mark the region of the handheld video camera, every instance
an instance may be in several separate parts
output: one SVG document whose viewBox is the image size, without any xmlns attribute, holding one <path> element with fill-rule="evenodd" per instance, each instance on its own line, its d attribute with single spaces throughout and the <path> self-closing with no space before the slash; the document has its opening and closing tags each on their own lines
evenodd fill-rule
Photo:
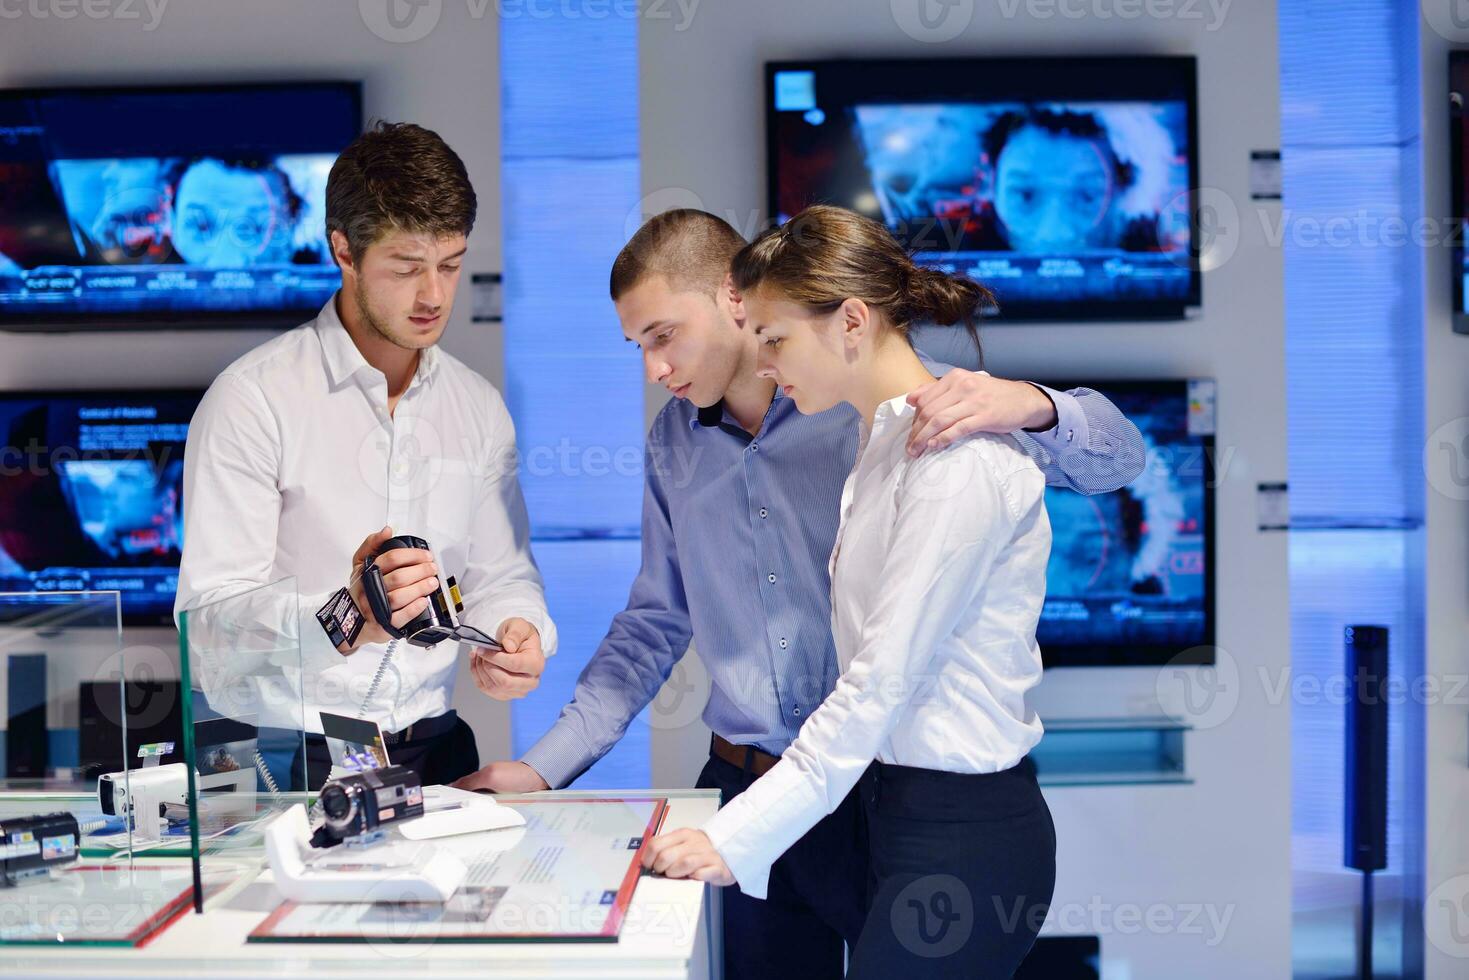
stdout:
<svg viewBox="0 0 1469 980">
<path fill-rule="evenodd" d="M 170 807 L 177 808 L 187 807 L 188 771 L 184 763 L 173 763 L 154 767 L 145 767 L 105 774 L 98 778 L 98 801 L 102 814 L 120 816 L 133 816 L 137 821 L 137 829 L 145 832 L 156 826 L 158 818 L 165 815 Z"/>
<path fill-rule="evenodd" d="M 459 621 L 457 614 L 464 610 L 456 578 L 440 574 L 438 588 L 429 595 L 427 608 L 401 628 L 392 626 L 392 612 L 382 574 L 376 564 L 376 559 L 389 551 L 400 548 L 429 549 L 428 543 L 420 537 L 409 535 L 398 535 L 387 540 L 374 557 L 365 560 L 362 575 L 363 591 L 375 621 L 394 639 L 405 639 L 412 645 L 429 648 L 444 640 L 460 640 L 493 649 L 499 649 L 498 642 L 477 629 Z"/>
<path fill-rule="evenodd" d="M 29 878 L 47 874 L 52 867 L 77 861 L 80 830 L 77 820 L 71 813 L 57 812 L 46 815 L 0 819 L 0 886 L 14 886 Z"/>
<path fill-rule="evenodd" d="M 394 765 L 343 776 L 329 781 L 322 788 L 318 798 L 324 821 L 312 833 L 311 846 L 318 848 L 333 847 L 350 839 L 366 837 L 394 822 L 419 816 L 424 813 L 424 795 L 420 777 L 406 766 Z"/>
</svg>

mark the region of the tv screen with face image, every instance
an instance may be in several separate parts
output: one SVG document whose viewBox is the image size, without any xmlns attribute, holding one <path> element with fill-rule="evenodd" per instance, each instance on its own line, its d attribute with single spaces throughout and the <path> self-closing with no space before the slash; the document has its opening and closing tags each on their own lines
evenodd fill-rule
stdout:
<svg viewBox="0 0 1469 980">
<path fill-rule="evenodd" d="M 0 592 L 119 591 L 125 623 L 170 624 L 182 547 L 183 454 L 188 424 L 203 393 L 196 390 L 145 391 L 0 393 Z"/>
<path fill-rule="evenodd" d="M 340 283 L 324 228 L 326 179 L 338 152 L 358 134 L 360 89 L 354 82 L 182 88 L 110 88 L 0 91 L 0 325 L 8 329 L 96 329 L 128 327 L 295 324 L 315 313 Z"/>
<path fill-rule="evenodd" d="M 1214 662 L 1214 382 L 1207 379 L 1094 383 L 1092 387 L 1103 393 L 1139 428 L 1147 455 L 1142 475 L 1114 493 L 1088 496 L 1053 486 L 1046 490 L 1046 505 L 1052 529 L 1052 547 L 1047 576 L 1047 594 L 1037 634 L 1045 666 L 1134 666 Z M 1047 383 L 1061 391 L 1075 385 L 1064 381 Z"/>
<path fill-rule="evenodd" d="M 1194 62 L 1189 58 L 1073 59 L 782 63 L 768 66 L 769 206 L 781 222 L 814 202 L 843 206 L 883 222 L 922 264 L 973 277 L 996 291 L 1000 320 L 1164 318 L 1183 317 L 1200 303 L 1194 212 L 1197 181 Z"/>
</svg>

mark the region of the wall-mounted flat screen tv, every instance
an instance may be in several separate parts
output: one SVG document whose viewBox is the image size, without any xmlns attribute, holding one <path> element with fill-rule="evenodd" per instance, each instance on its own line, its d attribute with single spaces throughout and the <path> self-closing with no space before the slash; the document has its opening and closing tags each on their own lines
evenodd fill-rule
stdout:
<svg viewBox="0 0 1469 980">
<path fill-rule="evenodd" d="M 183 461 L 188 425 L 203 394 L 201 390 L 156 390 L 148 391 L 64 391 L 0 393 L 0 592 L 119 591 L 124 622 L 138 625 L 171 625 L 183 536 Z"/>
<path fill-rule="evenodd" d="M 784 62 L 767 64 L 766 99 L 769 210 L 780 222 L 815 202 L 843 206 L 882 221 L 922 264 L 972 276 L 996 292 L 998 321 L 1176 319 L 1194 314 L 1202 301 L 1196 192 L 1199 186 L 1195 61 L 1191 57 L 1067 58 Z"/>
<path fill-rule="evenodd" d="M 0 328 L 15 330 L 84 330 L 291 325 L 314 316 L 340 283 L 324 230 L 325 185 L 335 157 L 361 130 L 360 84 L 351 82 L 191 87 L 29 89 L 0 91 Z"/>
<path fill-rule="evenodd" d="M 1045 666 L 1148 666 L 1176 663 L 1214 663 L 1215 383 L 1211 378 L 1096 383 L 1090 386 L 1104 393 L 1139 428 L 1147 457 L 1142 474 L 1126 487 L 1109 494 L 1085 496 L 1063 488 L 1048 487 L 1045 499 L 1053 533 L 1045 602 L 1037 633 Z M 1046 382 L 1061 391 L 1074 386 L 1070 381 Z"/>
</svg>

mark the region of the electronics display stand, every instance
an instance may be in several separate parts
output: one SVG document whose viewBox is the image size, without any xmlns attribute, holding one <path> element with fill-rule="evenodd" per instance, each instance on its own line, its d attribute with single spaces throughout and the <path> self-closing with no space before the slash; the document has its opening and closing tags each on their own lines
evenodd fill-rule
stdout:
<svg viewBox="0 0 1469 980">
<path fill-rule="evenodd" d="M 468 868 L 458 857 L 434 844 L 397 839 L 381 830 L 330 849 L 311 848 L 306 808 L 298 803 L 273 820 L 265 830 L 265 847 L 277 889 L 289 899 L 304 903 L 379 901 L 445 903 L 467 877 Z"/>
<path fill-rule="evenodd" d="M 103 813 L 120 818 L 126 822 L 135 841 L 157 843 L 164 841 L 164 830 L 171 824 L 184 822 L 187 818 L 187 774 L 183 763 L 160 764 L 160 759 L 174 751 L 174 743 L 166 742 L 140 746 L 137 753 L 139 763 L 121 772 L 105 774 L 98 779 L 98 801 Z"/>
</svg>

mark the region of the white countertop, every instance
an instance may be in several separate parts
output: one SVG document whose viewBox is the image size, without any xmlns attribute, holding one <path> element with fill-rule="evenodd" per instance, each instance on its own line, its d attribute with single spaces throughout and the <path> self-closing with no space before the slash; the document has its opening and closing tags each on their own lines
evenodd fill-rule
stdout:
<svg viewBox="0 0 1469 980">
<path fill-rule="evenodd" d="M 141 948 L 0 946 L 0 973 L 8 977 L 128 978 L 137 977 L 243 977 L 386 978 L 421 970 L 435 977 L 507 978 L 586 977 L 601 980 L 719 977 L 719 891 L 695 882 L 646 877 L 639 881 L 617 943 L 485 943 L 413 942 L 246 944 L 246 936 L 283 900 L 267 872 L 235 894 L 205 907 L 204 915 L 187 912 Z M 631 790 L 627 791 L 563 791 L 545 796 L 595 798 L 663 796 L 670 802 L 664 830 L 699 825 L 719 807 L 716 791 Z"/>
</svg>

